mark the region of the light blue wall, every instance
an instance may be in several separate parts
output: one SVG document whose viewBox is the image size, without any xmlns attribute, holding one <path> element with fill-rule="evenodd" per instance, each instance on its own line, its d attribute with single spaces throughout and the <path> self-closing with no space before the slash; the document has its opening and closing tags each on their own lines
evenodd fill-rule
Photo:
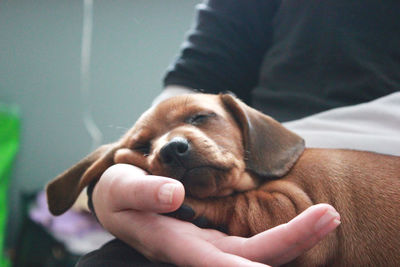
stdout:
<svg viewBox="0 0 400 267">
<path fill-rule="evenodd" d="M 80 93 L 80 58 L 83 6 L 82 0 L 2 0 L 0 4 L 0 102 L 19 104 L 22 116 L 22 133 L 21 148 L 13 174 L 10 201 L 11 217 L 9 242 L 12 246 L 15 239 L 19 215 L 19 195 L 23 192 L 38 190 L 42 188 L 46 182 L 91 151 L 91 140 L 84 126 L 82 118 L 83 105 Z M 91 93 L 90 100 L 93 107 L 93 117 L 104 135 L 103 143 L 114 141 L 128 129 L 149 105 L 151 101 L 161 90 L 161 79 L 166 68 L 178 51 L 179 46 L 193 19 L 195 0 L 94 0 L 94 24 L 91 69 Z"/>
</svg>

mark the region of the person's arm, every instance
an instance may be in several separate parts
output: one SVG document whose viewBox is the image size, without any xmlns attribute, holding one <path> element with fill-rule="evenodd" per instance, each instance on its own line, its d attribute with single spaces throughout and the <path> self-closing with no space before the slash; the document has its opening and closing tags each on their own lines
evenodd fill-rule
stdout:
<svg viewBox="0 0 400 267">
<path fill-rule="evenodd" d="M 258 81 L 259 69 L 265 53 L 271 42 L 273 17 L 278 7 L 278 1 L 267 1 L 263 0 L 245 1 L 217 0 L 208 0 L 197 6 L 197 15 L 194 26 L 187 36 L 183 44 L 178 57 L 169 68 L 164 79 L 164 87 L 179 86 L 197 89 L 210 93 L 216 93 L 230 90 L 247 103 L 250 99 L 250 93 Z"/>
<path fill-rule="evenodd" d="M 332 206 L 325 204 L 315 205 L 305 211 L 290 222 L 268 230 L 250 238 L 244 238 L 228 236 L 218 231 L 209 229 L 201 229 L 192 224 L 159 214 L 174 211 L 180 206 L 184 198 L 184 187 L 179 181 L 163 177 L 148 175 L 143 171 L 133 166 L 124 164 L 119 164 L 111 167 L 104 173 L 93 191 L 93 197 L 94 207 L 99 220 L 105 228 L 117 237 L 134 248 L 153 261 L 174 263 L 179 266 L 265 266 L 264 264 L 279 265 L 289 262 L 315 245 L 327 234 L 335 229 L 340 223 L 340 216 Z"/>
</svg>

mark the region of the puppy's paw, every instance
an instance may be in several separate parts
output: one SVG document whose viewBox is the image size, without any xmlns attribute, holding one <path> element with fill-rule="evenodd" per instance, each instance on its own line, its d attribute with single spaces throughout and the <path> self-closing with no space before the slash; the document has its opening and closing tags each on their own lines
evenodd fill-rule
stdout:
<svg viewBox="0 0 400 267">
<path fill-rule="evenodd" d="M 218 214 L 220 209 L 215 201 L 205 200 L 196 199 L 187 197 L 181 207 L 177 210 L 171 213 L 168 213 L 167 215 L 178 219 L 190 222 L 201 228 L 212 228 L 226 233 L 226 228 L 222 222 L 217 218 L 216 214 Z"/>
<path fill-rule="evenodd" d="M 192 223 L 201 228 L 210 228 L 211 224 L 209 220 L 204 216 L 203 216 L 196 215 L 196 213 L 189 205 L 185 204 L 183 204 L 179 209 L 173 212 L 165 214 L 165 215 L 176 218 L 180 220 L 187 221 Z"/>
</svg>

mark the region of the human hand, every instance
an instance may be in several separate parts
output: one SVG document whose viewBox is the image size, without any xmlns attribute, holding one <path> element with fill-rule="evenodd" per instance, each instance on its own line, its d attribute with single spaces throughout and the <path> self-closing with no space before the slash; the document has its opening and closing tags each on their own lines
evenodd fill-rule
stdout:
<svg viewBox="0 0 400 267">
<path fill-rule="evenodd" d="M 215 230 L 199 228 L 193 224 L 158 214 L 174 211 L 180 207 L 184 198 L 184 187 L 178 180 L 163 177 L 148 175 L 142 170 L 130 165 L 118 164 L 111 167 L 104 173 L 94 189 L 92 199 L 98 219 L 108 231 L 140 252 L 151 260 L 172 263 L 179 265 L 202 266 L 266 266 L 263 264 L 278 265 L 287 263 L 311 248 L 327 234 L 335 229 L 340 223 L 340 218 L 334 208 L 326 204 L 320 204 L 311 207 L 288 223 L 271 229 L 249 238 L 245 238 L 230 236 Z"/>
</svg>

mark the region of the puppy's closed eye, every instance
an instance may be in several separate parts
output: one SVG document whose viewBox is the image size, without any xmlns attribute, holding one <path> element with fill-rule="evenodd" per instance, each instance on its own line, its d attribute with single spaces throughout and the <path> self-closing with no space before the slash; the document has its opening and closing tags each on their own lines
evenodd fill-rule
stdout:
<svg viewBox="0 0 400 267">
<path fill-rule="evenodd" d="M 195 126 L 200 125 L 205 123 L 211 118 L 216 117 L 216 113 L 212 112 L 201 112 L 196 114 L 192 116 L 191 116 L 185 120 L 188 124 L 195 125 Z"/>
</svg>

